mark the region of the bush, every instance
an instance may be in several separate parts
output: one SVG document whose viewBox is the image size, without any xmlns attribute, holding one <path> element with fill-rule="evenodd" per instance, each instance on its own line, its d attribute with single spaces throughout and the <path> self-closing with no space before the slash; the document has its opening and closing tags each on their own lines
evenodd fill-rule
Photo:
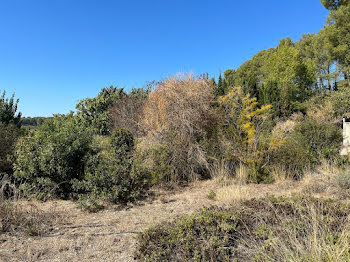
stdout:
<svg viewBox="0 0 350 262">
<path fill-rule="evenodd" d="M 176 182 L 177 180 L 176 174 L 176 170 L 171 160 L 172 153 L 169 149 L 161 145 L 157 146 L 153 145 L 155 146 L 146 147 L 146 149 L 141 152 L 136 152 L 137 157 L 139 162 L 143 162 L 143 165 L 150 174 L 152 180 L 152 184 L 160 184 L 164 183 L 166 184 L 172 182 Z"/>
<path fill-rule="evenodd" d="M 339 152 L 342 141 L 342 136 L 341 129 L 331 122 L 319 122 L 311 118 L 307 118 L 297 122 L 290 121 L 290 123 L 284 122 L 289 128 L 280 138 L 277 131 L 272 133 L 272 138 L 277 145 L 271 151 L 269 167 L 280 167 L 290 175 L 295 178 L 300 178 L 305 170 L 308 168 L 313 168 L 321 163 L 323 159 L 333 162 L 340 162 Z"/>
<path fill-rule="evenodd" d="M 249 171 L 248 173 L 250 181 L 259 183 L 262 182 L 268 182 L 269 178 L 269 174 L 264 166 L 265 162 L 265 156 L 267 149 L 267 145 L 264 133 L 269 129 L 268 126 L 270 118 L 270 111 L 271 105 L 267 105 L 260 107 L 256 98 L 244 93 L 242 87 L 235 87 L 230 89 L 228 93 L 225 96 L 219 97 L 218 101 L 221 110 L 225 117 L 225 122 L 222 128 L 223 138 L 228 146 L 226 146 L 225 155 L 225 159 L 237 165 L 243 164 L 247 166 Z"/>
<path fill-rule="evenodd" d="M 347 169 L 342 172 L 340 172 L 337 176 L 336 181 L 340 188 L 344 189 L 350 192 L 350 170 L 348 169 Z"/>
<path fill-rule="evenodd" d="M 142 124 L 143 128 L 147 135 L 142 139 L 147 142 L 140 143 L 144 147 L 139 149 L 148 155 L 149 150 L 156 147 L 166 148 L 166 151 L 170 154 L 169 163 L 173 170 L 174 174 L 169 179 L 177 178 L 176 182 L 183 181 L 187 182 L 196 177 L 202 177 L 208 174 L 207 163 L 208 158 L 206 149 L 202 147 L 201 141 L 212 134 L 212 129 L 216 126 L 217 118 L 215 110 L 213 106 L 215 101 L 214 91 L 206 80 L 201 78 L 195 78 L 190 75 L 183 77 L 177 77 L 169 78 L 161 82 L 149 95 L 144 107 L 143 114 L 144 118 Z M 169 178 L 169 176 L 164 176 L 165 178 Z"/>
<path fill-rule="evenodd" d="M 129 130 L 135 137 L 137 137 L 145 134 L 141 123 L 144 117 L 143 114 L 143 109 L 144 105 L 147 100 L 150 89 L 137 88 L 133 88 L 130 93 L 127 94 L 116 101 L 113 106 L 109 109 L 111 116 L 112 123 L 114 128 L 119 129 L 121 128 Z"/>
<path fill-rule="evenodd" d="M 32 195 L 39 198 L 59 197 L 65 199 L 71 197 L 76 193 L 73 189 L 72 184 L 75 179 L 80 180 L 84 177 L 85 165 L 86 158 L 91 152 L 91 147 L 92 133 L 88 128 L 80 126 L 77 118 L 71 113 L 67 115 L 55 115 L 55 117 L 46 121 L 39 127 L 35 133 L 21 139 L 17 145 L 16 154 L 16 161 L 14 165 L 16 179 L 22 182 L 21 188 L 26 195 Z"/>
<path fill-rule="evenodd" d="M 307 119 L 300 123 L 295 127 L 295 131 L 296 135 L 300 137 L 301 141 L 308 149 L 312 157 L 311 162 L 315 165 L 320 164 L 323 158 L 324 159 L 333 161 L 339 158 L 339 153 L 340 149 L 343 139 L 341 129 L 334 124 L 325 122 L 318 122 L 312 119 Z"/>
<path fill-rule="evenodd" d="M 309 150 L 303 142 L 303 138 L 299 137 L 301 136 L 294 133 L 285 139 L 282 145 L 276 149 L 271 153 L 271 161 L 269 164 L 270 167 L 281 167 L 287 174 L 293 178 L 297 179 L 301 178 L 305 170 L 311 166 L 311 162 L 312 156 Z"/>
<path fill-rule="evenodd" d="M 18 127 L 12 124 L 6 125 L 0 122 L 0 174 L 3 173 L 12 174 L 13 172 L 13 156 L 15 149 L 16 143 L 20 135 L 20 131 Z"/>
<path fill-rule="evenodd" d="M 110 138 L 105 138 L 110 142 L 104 143 L 109 146 L 105 148 L 94 149 L 99 153 L 91 155 L 87 162 L 84 179 L 80 180 L 74 180 L 74 189 L 83 193 L 81 197 L 84 201 L 86 193 L 89 199 L 93 199 L 97 197 L 103 198 L 114 203 L 126 203 L 137 200 L 145 194 L 150 185 L 149 175 L 133 157 L 134 149 L 134 139 L 132 135 L 128 130 L 120 129 L 113 132 Z M 98 147 L 99 145 L 94 145 Z"/>
<path fill-rule="evenodd" d="M 138 235 L 138 250 L 135 257 L 141 261 L 287 261 L 348 261 L 350 257 L 350 237 L 348 215 L 350 211 L 350 205 L 345 206 L 340 203 L 328 200 L 306 197 L 279 198 L 268 197 L 259 200 L 254 199 L 243 202 L 240 208 L 233 209 L 211 208 L 189 215 L 184 215 L 175 221 L 153 227 Z"/>
</svg>

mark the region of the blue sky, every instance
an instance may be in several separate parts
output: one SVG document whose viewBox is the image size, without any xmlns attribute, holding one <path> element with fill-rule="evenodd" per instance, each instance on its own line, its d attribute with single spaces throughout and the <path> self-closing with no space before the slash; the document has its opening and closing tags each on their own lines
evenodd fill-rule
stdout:
<svg viewBox="0 0 350 262">
<path fill-rule="evenodd" d="M 0 90 L 6 90 L 9 95 L 14 92 L 20 99 L 20 109 L 25 116 L 49 116 L 55 113 L 66 113 L 73 109 L 79 99 L 96 96 L 102 87 L 113 85 L 129 88 L 142 86 L 146 81 L 158 80 L 178 72 L 208 73 L 214 77 L 228 68 L 235 68 L 261 50 L 277 45 L 280 39 L 288 36 L 297 41 L 303 33 L 315 33 L 323 27 L 328 11 L 321 5 L 319 0 L 296 0 L 292 1 L 270 0 L 253 0 L 249 1 L 223 0 L 210 1 L 200 0 L 38 0 L 0 0 Z"/>
</svg>

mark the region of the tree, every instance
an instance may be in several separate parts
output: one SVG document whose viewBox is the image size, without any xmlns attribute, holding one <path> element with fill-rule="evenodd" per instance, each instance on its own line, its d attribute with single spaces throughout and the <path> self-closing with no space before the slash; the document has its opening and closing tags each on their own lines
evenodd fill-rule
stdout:
<svg viewBox="0 0 350 262">
<path fill-rule="evenodd" d="M 19 99 L 15 100 L 15 94 L 13 94 L 10 98 L 6 98 L 6 93 L 4 90 L 1 96 L 1 89 L 0 91 L 0 122 L 5 124 L 6 125 L 12 123 L 20 128 L 21 122 L 20 123 L 21 117 L 21 112 L 17 112 Z"/>
<path fill-rule="evenodd" d="M 327 37 L 325 30 L 320 30 L 317 35 L 313 34 L 309 34 L 303 35 L 302 39 L 296 42 L 296 47 L 299 51 L 302 58 L 309 71 L 312 78 L 314 89 L 320 91 L 328 89 L 328 90 L 332 90 L 335 88 L 335 84 L 339 74 L 336 66 L 336 62 L 332 54 L 332 46 Z"/>
<path fill-rule="evenodd" d="M 224 71 L 224 81 L 226 84 L 227 88 L 225 89 L 225 94 L 228 90 L 227 89 L 233 87 L 234 87 L 235 83 L 235 75 L 236 71 L 233 69 L 228 69 Z"/>
<path fill-rule="evenodd" d="M 339 8 L 340 6 L 345 5 L 349 3 L 349 0 L 321 0 L 322 5 L 327 9 L 331 10 L 335 10 Z"/>
<path fill-rule="evenodd" d="M 262 86 L 259 91 L 259 95 L 261 98 L 262 104 L 272 104 L 279 116 L 288 116 L 296 110 L 298 106 L 298 104 L 304 101 L 308 98 L 312 85 L 312 73 L 308 71 L 308 67 L 304 62 L 299 52 L 290 38 L 282 39 L 276 49 L 267 56 L 265 62 L 262 67 L 263 76 L 262 81 Z"/>
<path fill-rule="evenodd" d="M 336 10 L 332 10 L 327 20 L 327 25 L 325 28 L 325 33 L 328 40 L 330 44 L 330 48 L 333 59 L 338 62 L 339 71 L 343 74 L 345 79 L 349 79 L 350 69 L 350 30 L 349 32 L 350 24 L 350 4 L 346 5 L 343 5 Z"/>
<path fill-rule="evenodd" d="M 267 119 L 271 105 L 265 105 L 260 107 L 255 97 L 251 98 L 249 94 L 244 94 L 242 87 L 234 87 L 224 96 L 220 97 L 218 100 L 220 106 L 225 116 L 225 122 L 223 128 L 223 134 L 229 145 L 226 151 L 226 160 L 235 163 L 241 163 L 248 166 L 253 172 L 250 178 L 256 182 L 260 182 L 261 180 L 264 153 L 263 144 L 261 141 L 260 136 L 263 130 L 262 127 L 263 122 Z"/>
<path fill-rule="evenodd" d="M 224 86 L 224 82 L 222 78 L 221 73 L 220 74 L 218 80 L 217 88 L 216 93 L 217 96 L 221 96 L 224 95 L 225 91 L 224 88 L 225 88 Z"/>
<path fill-rule="evenodd" d="M 21 118 L 21 114 L 19 111 L 17 114 L 17 108 L 19 99 L 15 100 L 14 93 L 10 98 L 6 98 L 6 93 L 4 90 L 1 95 L 0 91 L 0 174 L 5 173 L 12 174 L 13 154 L 16 143 L 20 135 Z"/>
</svg>

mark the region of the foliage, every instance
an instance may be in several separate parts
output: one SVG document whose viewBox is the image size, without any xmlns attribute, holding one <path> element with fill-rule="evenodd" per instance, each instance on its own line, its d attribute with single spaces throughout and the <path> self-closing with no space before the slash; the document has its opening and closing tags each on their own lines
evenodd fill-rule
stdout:
<svg viewBox="0 0 350 262">
<path fill-rule="evenodd" d="M 92 154 L 87 161 L 84 178 L 83 179 L 74 181 L 74 189 L 83 193 L 81 200 L 85 200 L 84 204 L 92 207 L 96 206 L 96 200 L 99 198 L 105 199 L 114 203 L 127 203 L 138 199 L 145 194 L 150 184 L 148 174 L 133 157 L 134 149 L 134 139 L 132 135 L 129 131 L 122 129 L 114 130 L 110 138 L 105 138 L 108 143 L 101 143 L 109 146 L 101 148 L 101 144 L 94 145 L 96 154 Z"/>
<path fill-rule="evenodd" d="M 22 117 L 21 120 L 21 125 L 24 126 L 38 126 L 44 123 L 45 120 L 50 119 L 47 117 Z"/>
<path fill-rule="evenodd" d="M 91 150 L 90 144 L 92 139 L 92 131 L 83 126 L 79 125 L 79 120 L 71 113 L 67 115 L 56 115 L 51 119 L 46 121 L 43 125 L 39 126 L 35 133 L 21 139 L 17 145 L 16 156 L 16 161 L 14 165 L 15 173 L 15 177 L 23 182 L 22 189 L 28 194 L 32 194 L 40 198 L 56 197 L 65 198 L 71 197 L 73 192 L 72 184 L 75 178 L 79 180 L 84 177 L 85 163 L 86 157 L 90 154 Z"/>
<path fill-rule="evenodd" d="M 270 152 L 269 158 L 270 158 L 269 166 L 282 168 L 289 176 L 300 179 L 306 169 L 314 167 L 319 164 L 324 160 L 335 162 L 339 159 L 339 153 L 342 140 L 342 134 L 341 129 L 332 123 L 327 121 L 318 121 L 311 117 L 301 118 L 278 123 L 271 134 L 271 142 L 269 150 Z"/>
<path fill-rule="evenodd" d="M 338 8 L 343 5 L 345 5 L 350 2 L 347 0 L 321 0 L 321 2 L 326 9 L 334 10 Z"/>
<path fill-rule="evenodd" d="M 225 121 L 223 129 L 223 134 L 229 145 L 226 151 L 226 159 L 240 164 L 244 164 L 250 167 L 252 172 L 251 173 L 250 179 L 256 182 L 260 182 L 266 174 L 263 167 L 264 142 L 259 138 L 262 133 L 262 126 L 268 115 L 271 105 L 266 105 L 261 107 L 260 108 L 256 98 L 251 98 L 249 94 L 244 94 L 242 88 L 236 87 L 231 89 L 226 95 L 219 98 L 218 102 L 225 116 Z"/>
<path fill-rule="evenodd" d="M 338 63 L 339 69 L 344 75 L 345 79 L 349 79 L 350 75 L 350 33 L 348 29 L 350 26 L 350 2 L 346 0 L 347 5 L 343 5 L 339 7 L 339 9 L 331 11 L 329 16 L 327 20 L 328 25 L 325 29 L 329 42 L 331 46 L 332 55 Z"/>
<path fill-rule="evenodd" d="M 20 131 L 17 126 L 13 124 L 5 125 L 6 124 L 0 122 L 0 174 L 5 173 L 12 174 L 13 172 L 12 166 L 13 162 L 13 154 L 15 149 L 16 143 L 20 135 Z"/>
<path fill-rule="evenodd" d="M 286 172 L 287 175 L 291 177 L 296 179 L 300 179 L 306 170 L 311 167 L 311 162 L 312 156 L 308 148 L 304 143 L 304 138 L 299 134 L 293 133 L 286 137 L 280 142 L 281 144 L 271 150 L 269 166 L 272 167 L 279 167 Z"/>
<path fill-rule="evenodd" d="M 78 112 L 77 114 L 82 124 L 87 127 L 93 127 L 95 133 L 101 135 L 107 135 L 111 133 L 112 129 L 111 122 L 111 118 L 109 108 L 119 99 L 125 96 L 123 89 L 119 89 L 112 86 L 108 88 L 103 88 L 96 98 L 87 98 L 80 101 L 76 106 Z"/>
<path fill-rule="evenodd" d="M 144 167 L 150 174 L 152 180 L 152 184 L 160 184 L 165 182 L 165 184 L 172 182 L 177 180 L 176 175 L 175 167 L 172 162 L 171 158 L 172 156 L 172 152 L 166 146 L 162 145 L 151 145 L 153 146 L 148 145 L 144 146 L 145 145 L 139 145 L 139 148 L 142 148 L 141 152 L 137 152 L 137 158 L 143 162 Z M 146 149 L 142 149 L 143 146 Z"/>
<path fill-rule="evenodd" d="M 156 226 L 145 231 L 138 236 L 139 245 L 136 258 L 142 261 L 285 261 L 346 261 L 350 259 L 349 252 L 349 223 L 347 218 L 350 207 L 332 201 L 308 197 L 277 198 L 273 197 L 267 197 L 263 199 L 254 199 L 243 202 L 240 207 L 229 209 L 214 208 L 201 210 L 200 212 L 189 215 L 184 215 L 175 221 Z M 337 260 L 329 260 L 335 256 Z"/>
<path fill-rule="evenodd" d="M 13 94 L 10 98 L 6 98 L 6 92 L 4 91 L 3 90 L 2 95 L 0 91 L 0 123 L 2 123 L 6 125 L 8 125 L 11 123 L 17 126 L 18 127 L 20 127 L 21 123 L 20 124 L 21 116 L 21 112 L 17 113 L 17 111 L 19 99 L 15 100 L 15 95 Z"/>
<path fill-rule="evenodd" d="M 334 125 L 330 123 L 323 122 L 317 122 L 316 120 L 308 119 L 298 124 L 295 128 L 295 136 L 300 137 L 302 144 L 306 146 L 309 151 L 311 155 L 311 162 L 315 165 L 320 164 L 322 159 L 333 160 L 338 156 L 343 139 L 341 129 Z"/>
<path fill-rule="evenodd" d="M 19 99 L 15 100 L 14 93 L 10 98 L 6 98 L 6 93 L 4 90 L 1 95 L 0 91 L 0 174 L 5 173 L 12 174 L 13 170 L 12 166 L 13 162 L 13 154 L 15 146 L 17 140 L 21 134 L 20 128 L 21 124 L 21 113 L 17 111 Z"/>
</svg>

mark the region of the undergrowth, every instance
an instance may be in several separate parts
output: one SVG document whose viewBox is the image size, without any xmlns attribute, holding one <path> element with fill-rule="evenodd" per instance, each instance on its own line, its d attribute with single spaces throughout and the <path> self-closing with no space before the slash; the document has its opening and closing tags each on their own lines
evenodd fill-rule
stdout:
<svg viewBox="0 0 350 262">
<path fill-rule="evenodd" d="M 262 199 L 254 199 L 243 202 L 240 207 L 228 209 L 216 208 L 203 209 L 197 213 L 182 216 L 174 221 L 151 228 L 139 234 L 138 239 L 139 243 L 136 258 L 141 261 L 315 261 L 350 261 L 350 223 L 349 219 L 350 207 L 334 200 L 320 199 L 304 196 L 294 196 L 290 198 L 269 196 Z"/>
<path fill-rule="evenodd" d="M 25 234 L 29 236 L 41 236 L 50 231 L 59 218 L 58 214 L 53 210 L 45 212 L 33 205 L 29 207 L 23 208 L 17 201 L 13 200 L 0 200 L 0 233 L 18 233 Z"/>
</svg>

